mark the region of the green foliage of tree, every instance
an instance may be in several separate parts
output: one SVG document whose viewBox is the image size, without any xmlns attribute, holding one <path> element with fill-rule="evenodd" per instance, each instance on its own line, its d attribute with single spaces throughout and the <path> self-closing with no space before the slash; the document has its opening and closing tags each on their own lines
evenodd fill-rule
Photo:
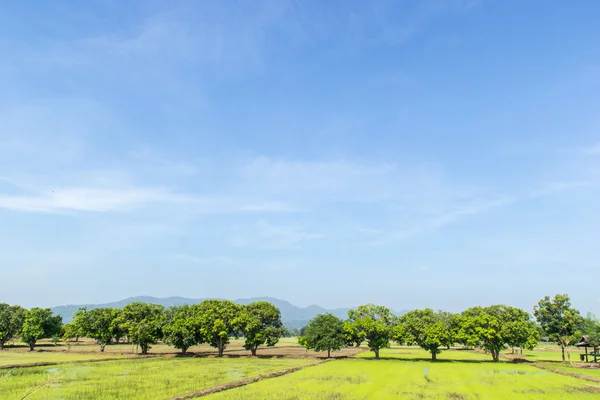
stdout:
<svg viewBox="0 0 600 400">
<path fill-rule="evenodd" d="M 415 310 L 407 313 L 400 317 L 398 324 L 394 329 L 393 337 L 395 341 L 401 344 L 405 343 L 411 345 L 415 344 L 427 351 L 431 353 L 432 361 L 436 361 L 436 355 L 441 352 L 440 348 L 452 346 L 454 337 L 452 324 L 453 318 L 448 313 L 436 312 L 428 308 L 421 310 Z"/>
<path fill-rule="evenodd" d="M 510 343 L 522 345 L 527 345 L 529 342 L 523 342 L 523 337 L 519 336 L 519 332 L 526 331 L 536 335 L 531 329 L 533 328 L 529 314 L 522 310 L 504 305 L 495 305 L 486 307 L 473 307 L 463 312 L 459 320 L 459 326 L 457 335 L 466 345 L 482 348 L 491 353 L 494 362 L 498 362 L 500 352 L 506 345 Z"/>
<path fill-rule="evenodd" d="M 362 342 L 366 341 L 370 350 L 374 352 L 376 359 L 379 359 L 379 353 L 381 349 L 389 347 L 393 329 L 396 324 L 397 317 L 391 313 L 389 309 L 383 306 L 371 304 L 366 304 L 348 312 L 348 319 L 344 325 L 348 341 L 359 347 Z"/>
<path fill-rule="evenodd" d="M 11 306 L 5 303 L 0 303 L 0 350 L 2 350 L 5 344 L 19 334 L 22 328 L 25 317 L 26 310 L 20 306 L 16 305 Z"/>
<path fill-rule="evenodd" d="M 596 337 L 600 337 L 600 320 L 593 313 L 589 312 L 583 319 L 581 326 L 581 331 L 583 335 L 587 335 Z"/>
<path fill-rule="evenodd" d="M 53 315 L 52 310 L 48 308 L 44 309 L 40 308 L 33 308 L 26 311 L 21 333 L 21 340 L 29 345 L 30 351 L 33 351 L 36 343 L 39 339 L 48 338 L 52 338 L 53 336 L 60 335 L 62 324 L 62 317 L 58 315 Z"/>
<path fill-rule="evenodd" d="M 181 350 L 182 354 L 186 354 L 189 348 L 196 345 L 202 341 L 201 331 L 200 308 L 196 305 L 184 305 L 182 306 L 170 307 L 166 312 L 166 317 L 167 321 L 164 330 L 164 338 L 166 342 Z"/>
<path fill-rule="evenodd" d="M 243 308 L 244 307 L 227 300 L 206 300 L 198 304 L 200 327 L 200 335 L 202 343 L 207 343 L 218 349 L 218 356 L 222 358 L 224 350 L 229 342 L 229 337 L 237 333 L 240 328 L 241 323 L 240 319 Z"/>
<path fill-rule="evenodd" d="M 331 351 L 339 350 L 347 345 L 347 339 L 343 321 L 330 313 L 317 315 L 314 319 L 309 322 L 304 335 L 298 338 L 298 343 L 308 349 L 312 349 L 318 352 L 323 351 L 327 351 L 327 358 L 331 357 Z"/>
<path fill-rule="evenodd" d="M 139 345 L 143 355 L 147 354 L 151 344 L 154 344 L 163 337 L 163 329 L 165 322 L 164 307 L 160 305 L 137 302 L 134 302 L 125 306 L 119 316 L 118 326 L 126 331 L 129 338 L 133 343 Z"/>
<path fill-rule="evenodd" d="M 538 322 L 541 326 L 545 334 L 549 336 L 551 340 L 561 346 L 563 363 L 565 360 L 565 350 L 567 350 L 570 362 L 570 352 L 568 352 L 569 346 L 579 339 L 581 326 L 583 321 L 579 311 L 571 306 L 570 297 L 566 294 L 558 294 L 551 300 L 549 296 L 545 296 L 534 308 L 534 314 Z"/>
<path fill-rule="evenodd" d="M 251 351 L 251 354 L 255 357 L 258 347 L 265 344 L 270 347 L 275 346 L 279 339 L 284 333 L 280 310 L 271 303 L 263 301 L 259 301 L 246 305 L 242 311 L 239 318 L 240 328 L 245 338 L 244 348 Z"/>
<path fill-rule="evenodd" d="M 117 319 L 120 315 L 118 310 L 111 308 L 95 308 L 87 312 L 87 323 L 82 328 L 83 336 L 91 338 L 96 340 L 100 347 L 100 351 L 103 352 L 107 344 L 109 344 L 115 335 L 115 330 L 118 323 Z"/>
</svg>

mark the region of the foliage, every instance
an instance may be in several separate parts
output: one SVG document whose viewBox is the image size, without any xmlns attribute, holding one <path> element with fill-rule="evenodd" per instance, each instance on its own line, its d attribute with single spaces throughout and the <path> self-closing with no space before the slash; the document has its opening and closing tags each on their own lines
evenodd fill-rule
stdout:
<svg viewBox="0 0 600 400">
<path fill-rule="evenodd" d="M 19 334 L 22 328 L 26 312 L 25 309 L 20 306 L 16 305 L 11 306 L 5 303 L 0 303 L 0 350 L 2 350 L 5 344 Z"/>
<path fill-rule="evenodd" d="M 565 294 L 557 294 L 552 300 L 548 295 L 541 300 L 534 308 L 534 314 L 538 322 L 541 326 L 545 334 L 549 336 L 551 340 L 557 343 L 561 348 L 563 361 L 565 361 L 565 350 L 572 344 L 579 339 L 580 329 L 583 320 L 578 310 L 572 307 L 569 296 Z"/>
<path fill-rule="evenodd" d="M 415 344 L 431 353 L 432 361 L 436 361 L 436 355 L 440 353 L 440 347 L 447 347 L 452 346 L 453 336 L 451 324 L 453 320 L 448 314 L 440 312 L 435 312 L 428 308 L 421 310 L 415 310 L 407 313 L 400 317 L 398 324 L 395 328 L 393 336 L 394 340 L 401 344 L 405 343 L 411 345 Z"/>
<path fill-rule="evenodd" d="M 581 326 L 581 331 L 583 335 L 596 336 L 600 336 L 600 320 L 593 313 L 589 312 L 583 319 Z"/>
<path fill-rule="evenodd" d="M 39 339 L 46 338 L 50 338 L 61 333 L 62 317 L 58 315 L 54 316 L 50 308 L 33 308 L 26 311 L 21 333 L 21 340 L 29 345 L 30 351 L 34 349 L 36 343 Z"/>
<path fill-rule="evenodd" d="M 397 317 L 391 313 L 389 309 L 383 306 L 371 304 L 366 304 L 348 312 L 348 320 L 344 323 L 344 328 L 349 342 L 359 346 L 362 342 L 366 341 L 369 349 L 375 353 L 375 358 L 379 359 L 379 353 L 380 349 L 388 347 L 392 333 L 392 330 L 396 323 Z"/>
<path fill-rule="evenodd" d="M 165 317 L 163 313 L 164 308 L 160 305 L 137 302 L 125 306 L 120 314 L 118 324 L 121 328 L 125 329 L 130 340 L 135 344 L 140 346 L 142 354 L 147 354 L 150 348 L 150 344 L 154 344 L 163 337 L 163 329 L 165 321 Z"/>
<path fill-rule="evenodd" d="M 206 300 L 198 304 L 201 343 L 208 343 L 213 347 L 217 348 L 219 357 L 223 356 L 224 349 L 229 342 L 229 337 L 237 333 L 240 327 L 240 319 L 243 307 L 228 300 Z"/>
<path fill-rule="evenodd" d="M 284 332 L 280 310 L 271 303 L 263 301 L 258 301 L 246 305 L 240 316 L 240 327 L 245 339 L 244 349 L 251 351 L 252 355 L 256 355 L 257 348 L 262 345 L 275 346 Z"/>
<path fill-rule="evenodd" d="M 344 328 L 344 322 L 340 319 L 330 313 L 317 315 L 314 319 L 309 322 L 305 334 L 299 338 L 298 343 L 308 349 L 312 349 L 318 352 L 323 351 L 327 351 L 327 358 L 330 358 L 331 351 L 339 350 L 347 344 L 346 335 Z"/>
<path fill-rule="evenodd" d="M 537 342 L 537 336 L 532 339 L 525 336 L 521 336 L 521 332 L 528 332 L 532 335 L 537 335 L 537 331 L 531 322 L 529 314 L 522 310 L 504 305 L 494 305 L 486 307 L 473 307 L 463 312 L 459 320 L 458 337 L 468 345 L 482 348 L 491 353 L 494 362 L 498 362 L 500 352 L 506 344 L 522 346 L 532 346 L 534 341 Z"/>
<path fill-rule="evenodd" d="M 106 345 L 109 344 L 115 335 L 115 331 L 117 326 L 117 319 L 119 316 L 119 311 L 112 308 L 96 308 L 86 312 L 87 316 L 85 324 L 81 327 L 83 335 L 96 340 L 100 347 L 100 351 L 103 352 Z"/>
<path fill-rule="evenodd" d="M 198 305 L 184 305 L 168 308 L 166 314 L 167 321 L 164 330 L 164 337 L 166 342 L 181 350 L 184 355 L 188 349 L 202 341 L 201 335 L 199 309 Z"/>
</svg>

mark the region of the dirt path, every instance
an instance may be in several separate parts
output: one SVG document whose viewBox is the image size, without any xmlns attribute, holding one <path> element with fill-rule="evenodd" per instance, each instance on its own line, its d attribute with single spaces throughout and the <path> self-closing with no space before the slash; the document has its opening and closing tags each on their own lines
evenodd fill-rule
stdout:
<svg viewBox="0 0 600 400">
<path fill-rule="evenodd" d="M 191 399 L 227 390 L 244 386 L 262 380 L 282 376 L 305 368 L 315 366 L 329 361 L 331 360 L 321 360 L 316 362 L 302 366 L 294 367 L 283 370 L 261 375 L 254 377 L 242 380 L 232 382 L 195 392 L 169 399 L 170 400 L 178 400 Z"/>
<path fill-rule="evenodd" d="M 580 379 L 596 383 L 600 383 L 600 379 L 585 375 L 580 374 L 573 372 L 566 371 L 553 368 L 551 366 L 539 363 L 533 363 L 534 366 L 540 369 L 546 370 L 555 373 Z"/>
</svg>

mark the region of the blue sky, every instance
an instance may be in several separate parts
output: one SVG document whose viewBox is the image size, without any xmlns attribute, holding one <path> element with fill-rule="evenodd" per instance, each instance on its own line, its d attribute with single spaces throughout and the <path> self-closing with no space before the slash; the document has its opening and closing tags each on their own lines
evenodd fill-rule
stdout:
<svg viewBox="0 0 600 400">
<path fill-rule="evenodd" d="M 429 307 L 459 311 L 472 305 L 506 303 L 529 310 L 542 296 L 567 292 L 580 310 L 600 313 L 600 297 L 594 283 L 600 275 L 600 3 L 593 1 L 564 2 L 520 1 L 275 1 L 127 1 L 0 2 L 0 35 L 0 300 L 27 306 L 106 302 L 137 295 L 240 298 L 272 295 L 300 305 L 353 306 L 372 301 L 397 309 Z"/>
</svg>

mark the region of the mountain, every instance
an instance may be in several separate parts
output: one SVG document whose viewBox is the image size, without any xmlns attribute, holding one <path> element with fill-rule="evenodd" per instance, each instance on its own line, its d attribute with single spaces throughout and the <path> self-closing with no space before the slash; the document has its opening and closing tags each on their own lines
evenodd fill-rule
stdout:
<svg viewBox="0 0 600 400">
<path fill-rule="evenodd" d="M 268 297 L 255 297 L 257 298 L 238 299 L 233 302 L 244 305 L 258 301 L 266 301 L 271 303 L 281 310 L 283 324 L 289 329 L 300 328 L 304 326 L 317 315 L 329 312 L 340 318 L 345 319 L 350 308 L 327 309 L 316 305 L 312 305 L 304 308 L 298 307 L 284 300 Z M 207 299 L 194 299 L 179 297 L 158 298 L 149 296 L 140 296 L 125 299 L 116 302 L 101 304 L 71 305 L 65 305 L 52 308 L 53 312 L 62 316 L 64 324 L 71 321 L 73 313 L 82 307 L 87 307 L 88 310 L 96 308 L 105 307 L 121 308 L 128 304 L 135 302 L 142 302 L 160 304 L 166 307 L 188 304 L 197 304 Z M 399 315 L 405 312 L 394 312 Z"/>
</svg>

